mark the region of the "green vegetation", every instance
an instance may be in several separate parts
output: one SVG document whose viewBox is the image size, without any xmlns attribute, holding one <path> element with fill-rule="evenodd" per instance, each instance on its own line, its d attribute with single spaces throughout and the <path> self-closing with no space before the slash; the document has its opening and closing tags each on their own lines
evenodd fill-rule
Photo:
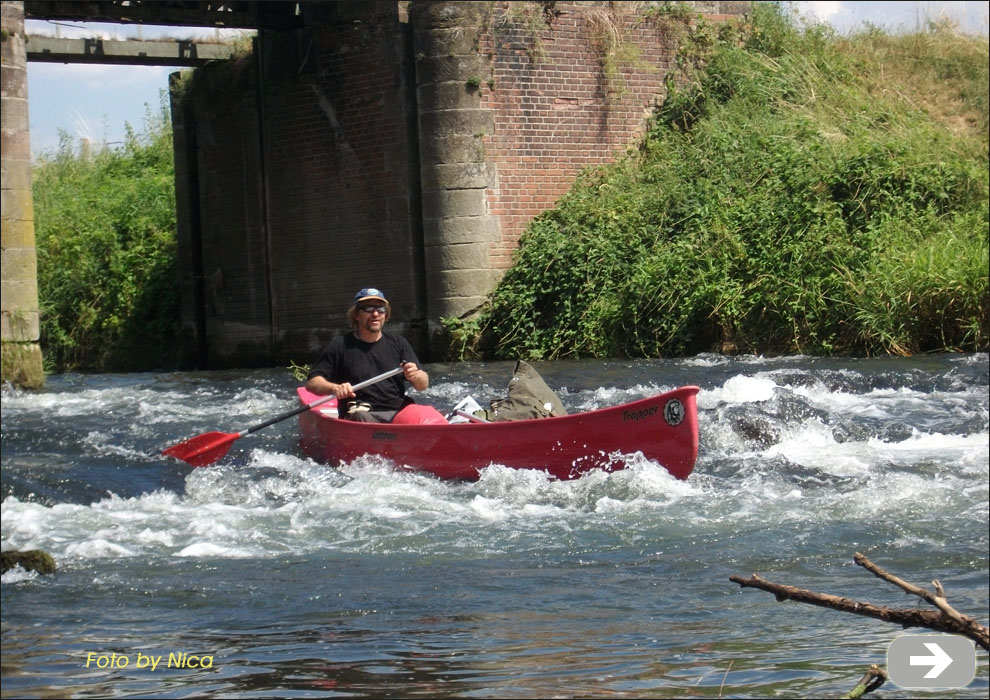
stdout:
<svg viewBox="0 0 990 700">
<path fill-rule="evenodd" d="M 700 25 L 682 35 L 680 58 L 684 73 L 672 84 L 639 149 L 613 165 L 586 171 L 555 209 L 535 218 L 523 236 L 513 265 L 475 319 L 446 319 L 451 356 L 544 359 L 568 357 L 673 356 L 707 351 L 826 354 L 904 354 L 943 350 L 987 350 L 990 301 L 988 286 L 988 46 L 985 38 L 966 37 L 936 23 L 915 34 L 893 36 L 874 30 L 844 39 L 821 27 L 802 27 L 776 3 L 757 3 L 749 24 Z"/>
<path fill-rule="evenodd" d="M 129 125 L 123 146 L 75 154 L 71 137 L 62 132 L 58 151 L 40 158 L 32 172 L 41 320 L 41 342 L 48 369 L 111 371 L 174 367 L 173 356 L 179 316 L 179 295 L 176 265 L 174 172 L 171 125 L 164 102 L 157 114 L 148 110 L 144 133 L 136 133 Z"/>
</svg>

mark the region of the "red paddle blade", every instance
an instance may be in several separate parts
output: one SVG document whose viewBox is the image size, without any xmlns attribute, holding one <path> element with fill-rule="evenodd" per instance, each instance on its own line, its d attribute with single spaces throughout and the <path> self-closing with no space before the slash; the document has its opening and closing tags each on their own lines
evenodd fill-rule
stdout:
<svg viewBox="0 0 990 700">
<path fill-rule="evenodd" d="M 205 466 L 213 463 L 225 455 L 228 451 L 233 441 L 241 435 L 237 433 L 208 432 L 161 451 L 163 455 L 175 457 L 195 467 Z"/>
</svg>

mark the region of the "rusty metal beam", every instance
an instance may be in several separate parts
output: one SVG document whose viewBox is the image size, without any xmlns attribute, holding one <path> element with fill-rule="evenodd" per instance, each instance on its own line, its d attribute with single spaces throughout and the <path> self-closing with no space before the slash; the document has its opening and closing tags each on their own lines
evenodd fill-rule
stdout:
<svg viewBox="0 0 990 700">
<path fill-rule="evenodd" d="M 25 19 L 148 24 L 162 25 L 284 30 L 302 26 L 302 14 L 298 3 L 278 0 L 245 0 L 233 2 L 191 1 L 109 0 L 94 0 L 83 2 L 71 2 L 63 0 L 24 0 Z"/>
<path fill-rule="evenodd" d="M 97 38 L 67 39 L 28 35 L 26 39 L 27 61 L 32 62 L 143 65 L 200 66 L 209 61 L 231 59 L 234 54 L 234 47 L 230 44 L 183 40 L 106 40 Z"/>
</svg>

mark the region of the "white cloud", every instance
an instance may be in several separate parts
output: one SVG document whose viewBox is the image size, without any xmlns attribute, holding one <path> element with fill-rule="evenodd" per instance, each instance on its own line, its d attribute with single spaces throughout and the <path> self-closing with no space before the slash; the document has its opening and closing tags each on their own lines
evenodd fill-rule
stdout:
<svg viewBox="0 0 990 700">
<path fill-rule="evenodd" d="M 893 32 L 923 30 L 929 22 L 947 20 L 955 23 L 962 32 L 986 36 L 988 32 L 988 3 L 963 1 L 915 2 L 877 2 L 873 1 L 817 2 L 793 2 L 795 9 L 799 16 L 811 21 L 827 23 L 839 32 L 844 34 L 863 29 L 868 24 Z"/>
<path fill-rule="evenodd" d="M 848 10 L 844 9 L 842 2 L 832 1 L 807 1 L 807 2 L 795 2 L 799 14 L 812 17 L 820 22 L 826 23 L 830 21 L 837 15 L 843 13 L 848 14 Z"/>
</svg>

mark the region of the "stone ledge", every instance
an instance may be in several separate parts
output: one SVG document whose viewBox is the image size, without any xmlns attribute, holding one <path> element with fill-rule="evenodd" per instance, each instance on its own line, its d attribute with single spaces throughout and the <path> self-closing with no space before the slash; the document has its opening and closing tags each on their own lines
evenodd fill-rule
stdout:
<svg viewBox="0 0 990 700">
<path fill-rule="evenodd" d="M 422 167 L 422 186 L 424 194 L 444 190 L 471 189 L 494 187 L 496 180 L 496 170 L 493 163 L 475 163 L 437 164 Z"/>
<path fill-rule="evenodd" d="M 438 219 L 424 219 L 424 246 L 427 251 L 434 247 L 442 247 L 448 245 L 483 243 L 487 245 L 497 240 L 497 226 L 493 217 L 486 215 L 470 216 L 448 217 Z"/>
</svg>

